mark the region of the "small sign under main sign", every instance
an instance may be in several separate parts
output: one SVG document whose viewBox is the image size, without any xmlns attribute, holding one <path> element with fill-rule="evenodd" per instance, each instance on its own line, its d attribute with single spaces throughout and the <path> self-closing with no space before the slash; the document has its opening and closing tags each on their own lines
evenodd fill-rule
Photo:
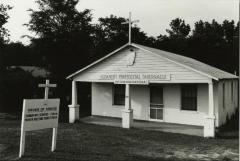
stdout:
<svg viewBox="0 0 240 161">
<path fill-rule="evenodd" d="M 149 84 L 147 80 L 116 80 L 115 79 L 114 84 L 137 84 L 148 85 Z"/>
</svg>

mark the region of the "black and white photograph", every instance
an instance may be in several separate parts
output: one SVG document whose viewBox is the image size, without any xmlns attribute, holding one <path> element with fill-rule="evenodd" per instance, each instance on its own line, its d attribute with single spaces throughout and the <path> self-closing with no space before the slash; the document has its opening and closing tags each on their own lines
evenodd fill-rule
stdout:
<svg viewBox="0 0 240 161">
<path fill-rule="evenodd" d="M 144 161 L 239 161 L 239 69 L 239 15 L 240 0 L 234 0 L 0 0 L 0 161 Z"/>
</svg>

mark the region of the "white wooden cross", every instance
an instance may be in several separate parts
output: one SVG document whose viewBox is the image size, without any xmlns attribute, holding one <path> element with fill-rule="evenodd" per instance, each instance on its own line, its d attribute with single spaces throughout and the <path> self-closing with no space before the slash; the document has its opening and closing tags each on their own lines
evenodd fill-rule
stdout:
<svg viewBox="0 0 240 161">
<path fill-rule="evenodd" d="M 39 87 L 41 87 L 45 88 L 45 92 L 44 99 L 47 100 L 48 98 L 49 88 L 53 88 L 58 86 L 55 84 L 50 84 L 50 82 L 47 78 L 45 84 L 39 84 L 38 88 Z M 56 150 L 56 146 L 57 132 L 57 128 L 53 128 L 52 143 L 51 151 L 55 151 Z"/>
<path fill-rule="evenodd" d="M 45 92 L 44 99 L 48 99 L 49 88 L 53 87 L 57 87 L 57 85 L 55 84 L 50 84 L 49 80 L 47 79 L 45 84 L 39 84 L 38 88 L 39 87 L 41 87 L 45 88 Z"/>
<path fill-rule="evenodd" d="M 125 22 L 121 23 L 124 24 L 129 24 L 129 44 L 131 44 L 131 31 L 132 25 L 133 23 L 137 23 L 140 21 L 138 20 L 133 20 L 132 22 L 131 17 L 131 12 L 129 12 L 129 20 Z"/>
</svg>

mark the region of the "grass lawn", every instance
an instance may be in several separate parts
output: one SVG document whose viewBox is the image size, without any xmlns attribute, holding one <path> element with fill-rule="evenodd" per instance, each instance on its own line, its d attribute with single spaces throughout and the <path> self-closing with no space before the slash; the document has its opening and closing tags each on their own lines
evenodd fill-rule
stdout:
<svg viewBox="0 0 240 161">
<path fill-rule="evenodd" d="M 118 161 L 122 160 L 135 161 L 157 161 L 161 160 L 165 161 L 202 160 L 221 160 L 225 161 L 232 160 L 238 160 L 238 148 L 239 146 L 238 139 L 205 139 L 200 137 L 154 131 L 147 131 L 139 129 L 133 129 L 129 130 L 120 128 L 95 125 L 81 123 L 72 124 L 64 123 L 60 123 L 58 131 L 57 146 L 56 152 L 52 153 L 50 152 L 51 144 L 51 129 L 32 132 L 27 132 L 26 139 L 25 157 L 18 159 L 20 132 L 20 120 L 0 120 L 0 160 L 18 160 L 31 161 L 35 160 L 48 161 L 52 160 L 61 161 L 79 160 L 88 161 Z"/>
</svg>

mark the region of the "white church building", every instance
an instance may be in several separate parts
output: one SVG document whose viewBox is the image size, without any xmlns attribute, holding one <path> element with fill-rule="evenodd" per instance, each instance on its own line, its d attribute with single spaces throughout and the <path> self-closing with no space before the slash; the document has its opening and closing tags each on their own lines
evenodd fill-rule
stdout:
<svg viewBox="0 0 240 161">
<path fill-rule="evenodd" d="M 234 75 L 221 70 L 191 58 L 133 43 L 128 43 L 102 58 L 67 77 L 72 80 L 72 103 L 69 107 L 69 121 L 72 123 L 79 119 L 79 106 L 80 102 L 77 101 L 77 82 L 91 82 L 92 103 L 91 101 L 92 115 L 122 118 L 122 128 L 129 128 L 134 124 L 134 120 L 157 121 L 162 122 L 182 124 L 204 126 L 204 137 L 215 137 L 215 127 L 219 127 L 225 123 L 227 117 L 231 117 L 238 105 L 238 77 Z"/>
</svg>

